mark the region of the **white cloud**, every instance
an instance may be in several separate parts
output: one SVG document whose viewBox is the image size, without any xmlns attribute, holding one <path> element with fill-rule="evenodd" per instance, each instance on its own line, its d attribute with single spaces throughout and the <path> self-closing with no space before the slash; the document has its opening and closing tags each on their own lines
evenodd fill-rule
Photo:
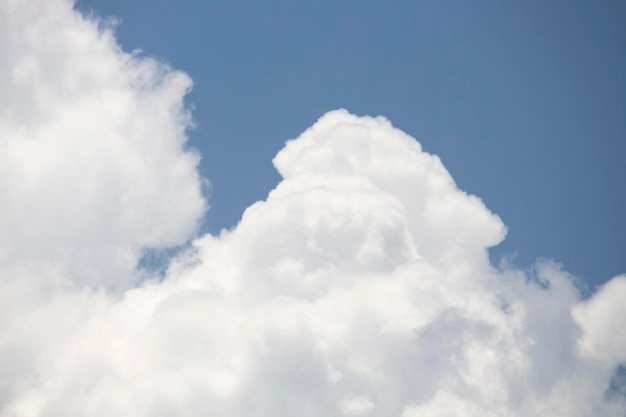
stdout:
<svg viewBox="0 0 626 417">
<path fill-rule="evenodd" d="M 3 1 L 0 7 L 0 48 L 2 55 L 0 70 L 0 192 L 3 201 L 0 207 L 0 263 L 16 277 L 27 270 L 53 281 L 88 282 L 124 287 L 133 281 L 131 274 L 139 251 L 146 246 L 166 246 L 184 243 L 194 232 L 205 205 L 196 168 L 199 156 L 184 149 L 185 130 L 190 124 L 190 115 L 181 102 L 192 84 L 188 77 L 156 61 L 120 51 L 110 30 L 98 30 L 98 22 L 86 19 L 72 9 L 73 2 L 61 0 L 41 1 Z"/>
<path fill-rule="evenodd" d="M 612 363 L 617 362 L 626 363 L 626 327 L 623 322 L 626 317 L 626 274 L 616 277 L 601 287 L 593 297 L 577 306 L 574 311 L 574 315 L 581 327 L 584 334 L 583 338 L 579 340 L 579 346 L 583 354 Z"/>
<path fill-rule="evenodd" d="M 167 416 L 178 415 L 279 416 L 492 416 L 624 416 L 626 401 L 610 390 L 618 366 L 625 361 L 626 341 L 619 326 L 624 277 L 615 278 L 589 300 L 582 301 L 569 275 L 554 263 L 540 262 L 532 273 L 490 266 L 486 249 L 504 239 L 505 226 L 478 198 L 460 191 L 438 158 L 423 151 L 418 143 L 382 118 L 357 117 L 342 110 L 330 112 L 281 151 L 273 161 L 284 178 L 266 198 L 247 209 L 237 227 L 218 236 L 204 235 L 171 262 L 163 280 L 134 269 L 144 248 L 181 244 L 192 237 L 204 208 L 196 166 L 199 157 L 183 148 L 190 117 L 181 100 L 191 84 L 187 77 L 156 61 L 120 51 L 111 33 L 72 10 L 72 2 L 59 0 L 6 1 L 0 4 L 0 89 L 8 93 L 0 99 L 0 357 L 0 416 Z"/>
<path fill-rule="evenodd" d="M 348 416 L 360 416 L 369 414 L 372 409 L 374 408 L 374 404 L 369 397 L 365 396 L 349 396 L 339 402 L 339 409 L 343 415 Z"/>
</svg>

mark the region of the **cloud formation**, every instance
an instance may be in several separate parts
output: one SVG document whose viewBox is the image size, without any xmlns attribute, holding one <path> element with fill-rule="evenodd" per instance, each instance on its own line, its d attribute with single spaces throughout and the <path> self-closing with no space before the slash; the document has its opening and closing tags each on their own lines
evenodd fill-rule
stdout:
<svg viewBox="0 0 626 417">
<path fill-rule="evenodd" d="M 547 416 L 623 416 L 626 412 L 623 365 L 626 360 L 626 336 L 620 323 L 626 291 L 626 276 L 615 277 L 588 299 L 582 300 L 572 277 L 555 263 L 539 262 L 531 272 L 490 264 L 487 249 L 505 238 L 505 225 L 476 197 L 460 191 L 438 157 L 424 152 L 418 142 L 382 118 L 358 117 L 341 110 L 328 113 L 278 153 L 273 162 L 283 178 L 266 199 L 249 207 L 236 227 L 217 236 L 193 237 L 206 207 L 197 170 L 198 156 L 184 147 L 191 118 L 182 101 L 191 84 L 187 76 L 151 58 L 122 52 L 105 23 L 80 15 L 67 0 L 7 0 L 0 6 L 0 109 L 0 417 L 63 416 L 166 416 L 189 415 L 259 416 Z M 136 267 L 146 249 L 177 246 L 191 239 L 193 243 L 170 262 L 163 278 Z"/>
<path fill-rule="evenodd" d="M 3 54 L 0 69 L 0 146 L 0 187 L 3 203 L 0 207 L 0 263 L 20 269 L 42 269 L 40 275 L 77 284 L 84 283 L 126 286 L 138 252 L 144 246 L 166 246 L 182 243 L 191 236 L 204 209 L 197 170 L 198 156 L 184 149 L 185 130 L 190 124 L 190 115 L 181 102 L 192 84 L 189 78 L 157 61 L 120 51 L 110 28 L 99 28 L 107 23 L 86 19 L 73 10 L 70 1 L 9 1 L 1 4 L 0 48 Z"/>
</svg>

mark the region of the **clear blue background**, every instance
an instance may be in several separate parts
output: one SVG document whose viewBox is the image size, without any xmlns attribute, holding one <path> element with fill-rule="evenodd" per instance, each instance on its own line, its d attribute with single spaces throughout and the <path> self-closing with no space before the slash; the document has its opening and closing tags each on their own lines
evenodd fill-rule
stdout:
<svg viewBox="0 0 626 417">
<path fill-rule="evenodd" d="M 122 22 L 116 33 L 125 50 L 139 48 L 189 73 L 196 83 L 188 101 L 194 105 L 197 129 L 190 134 L 192 143 L 202 154 L 201 172 L 212 182 L 211 207 L 204 230 L 214 232 L 235 225 L 246 206 L 263 197 L 280 180 L 270 161 L 286 140 L 295 137 L 325 112 L 342 106 L 355 114 L 385 115 L 393 124 L 418 139 L 426 150 L 439 155 L 461 188 L 478 196 L 510 227 L 506 241 L 491 252 L 496 262 L 502 255 L 517 253 L 516 264 L 526 267 L 539 257 L 553 258 L 594 286 L 626 270 L 626 5 L 624 1 L 503 1 L 375 1 L 283 0 L 218 2 L 195 0 L 79 0 L 78 9 L 119 17 Z"/>
</svg>

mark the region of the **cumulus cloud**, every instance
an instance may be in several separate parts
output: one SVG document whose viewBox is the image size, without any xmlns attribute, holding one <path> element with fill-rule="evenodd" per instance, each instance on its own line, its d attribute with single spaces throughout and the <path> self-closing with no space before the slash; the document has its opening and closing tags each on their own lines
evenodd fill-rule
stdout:
<svg viewBox="0 0 626 417">
<path fill-rule="evenodd" d="M 72 2 L 59 0 L 45 1 L 8 1 L 0 4 L 0 49 L 2 53 L 0 68 L 0 191 L 2 198 L 0 209 L 0 263 L 16 277 L 22 273 L 35 274 L 46 280 L 125 287 L 132 282 L 132 272 L 138 253 L 145 247 L 171 246 L 185 242 L 195 230 L 205 205 L 196 168 L 199 156 L 184 149 L 185 131 L 190 126 L 190 116 L 183 104 L 183 97 L 192 84 L 189 78 L 157 61 L 122 52 L 116 44 L 111 28 L 102 29 L 100 22 L 86 19 L 72 9 Z"/>
<path fill-rule="evenodd" d="M 104 23 L 80 15 L 67 0 L 10 0 L 0 3 L 0 84 L 0 193 L 0 416 L 165 416 L 188 415 L 260 416 L 583 416 L 624 416 L 626 408 L 623 368 L 626 339 L 619 323 L 624 314 L 625 277 L 615 277 L 589 299 L 582 300 L 573 279 L 557 263 L 539 262 L 531 272 L 490 264 L 487 249 L 505 238 L 505 225 L 477 198 L 460 190 L 438 158 L 423 151 L 418 142 L 382 118 L 358 117 L 343 110 L 328 113 L 278 153 L 273 162 L 283 178 L 267 198 L 248 207 L 235 229 L 193 238 L 206 205 L 197 171 L 198 156 L 184 147 L 190 118 L 182 100 L 190 85 L 188 77 L 155 60 L 121 51 Z M 145 249 L 177 246 L 192 239 L 189 248 L 170 261 L 164 276 L 152 276 L 137 266 Z"/>
</svg>

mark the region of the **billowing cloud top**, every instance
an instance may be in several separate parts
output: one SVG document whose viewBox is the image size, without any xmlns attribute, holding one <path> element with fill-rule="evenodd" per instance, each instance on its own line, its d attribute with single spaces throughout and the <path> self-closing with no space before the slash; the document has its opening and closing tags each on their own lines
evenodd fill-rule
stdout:
<svg viewBox="0 0 626 417">
<path fill-rule="evenodd" d="M 284 178 L 266 199 L 249 207 L 236 227 L 217 236 L 193 237 L 205 208 L 197 166 L 198 156 L 184 148 L 190 119 L 182 98 L 191 85 L 188 77 L 152 59 L 120 51 L 109 28 L 74 11 L 69 0 L 7 0 L 0 5 L 0 231 L 0 417 L 63 416 L 379 416 L 624 416 L 626 410 L 624 373 L 626 334 L 620 322 L 625 315 L 626 276 L 615 277 L 594 295 L 582 301 L 571 277 L 554 263 L 539 262 L 531 273 L 488 264 L 487 248 L 503 240 L 506 228 L 478 199 L 459 190 L 439 159 L 383 118 L 357 117 L 342 109 L 328 113 L 278 153 L 273 163 Z M 144 250 L 178 245 L 191 239 L 193 243 L 171 261 L 163 278 L 136 267 Z"/>
</svg>

